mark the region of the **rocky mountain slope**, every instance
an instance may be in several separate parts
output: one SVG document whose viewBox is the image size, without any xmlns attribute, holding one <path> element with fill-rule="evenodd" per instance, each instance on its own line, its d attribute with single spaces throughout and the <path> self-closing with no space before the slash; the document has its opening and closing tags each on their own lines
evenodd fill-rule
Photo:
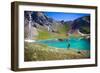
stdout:
<svg viewBox="0 0 100 73">
<path fill-rule="evenodd" d="M 73 21 L 72 26 L 73 27 L 70 29 L 75 30 L 79 29 L 80 31 L 81 32 L 86 34 L 90 34 L 90 16 L 86 16 L 79 18 Z"/>
<path fill-rule="evenodd" d="M 62 37 L 64 38 L 66 37 L 66 33 L 70 32 L 69 31 L 69 30 L 73 30 L 73 32 L 78 29 L 83 33 L 90 33 L 90 16 L 85 16 L 77 19 L 73 21 L 62 21 L 64 20 L 60 21 L 56 21 L 55 19 L 51 18 L 43 13 L 44 12 L 39 12 L 25 11 L 24 14 L 24 24 L 25 28 L 24 29 L 25 39 L 29 38 L 30 39 L 30 34 L 33 34 L 31 36 L 32 38 L 31 39 L 36 39 L 34 40 L 39 39 L 43 39 L 54 38 L 58 38 Z M 29 16 L 30 15 L 32 16 Z M 31 33 L 30 32 L 31 30 Z"/>
</svg>

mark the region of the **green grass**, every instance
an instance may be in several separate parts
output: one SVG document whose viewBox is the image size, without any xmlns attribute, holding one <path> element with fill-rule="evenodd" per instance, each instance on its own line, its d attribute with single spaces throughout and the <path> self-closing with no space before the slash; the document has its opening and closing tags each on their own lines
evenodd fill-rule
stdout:
<svg viewBox="0 0 100 73">
<path fill-rule="evenodd" d="M 48 31 L 44 31 L 40 30 L 42 31 L 38 31 L 39 34 L 37 38 L 40 39 L 47 39 L 51 37 L 50 33 Z"/>
<path fill-rule="evenodd" d="M 59 28 L 59 32 L 65 34 L 67 33 L 70 27 L 68 27 L 70 26 L 66 24 L 60 27 Z"/>
<path fill-rule="evenodd" d="M 39 35 L 37 36 L 36 40 L 40 40 L 53 39 L 57 39 L 61 38 L 62 39 L 69 38 L 70 37 L 68 36 L 66 35 L 70 29 L 70 26 L 66 24 L 64 25 L 59 25 L 56 27 L 58 32 L 50 32 L 46 29 L 42 27 L 38 29 L 37 30 Z M 70 38 L 71 37 L 72 38 L 80 38 L 82 36 L 79 34 L 71 34 Z"/>
<path fill-rule="evenodd" d="M 84 52 L 81 54 L 77 53 L 77 51 L 71 49 L 67 50 L 63 49 L 58 49 L 51 47 L 49 47 L 46 45 L 35 43 L 26 43 L 25 41 L 25 46 L 24 57 L 24 61 L 40 61 L 53 60 L 57 60 L 72 59 L 76 59 L 85 58 L 89 58 L 89 54 L 90 55 L 88 51 Z"/>
<path fill-rule="evenodd" d="M 46 29 L 41 28 L 41 29 L 38 30 L 39 36 L 38 34 L 37 40 L 42 40 L 49 39 L 62 38 L 67 38 L 66 34 L 69 29 L 69 26 L 67 25 L 62 25 L 64 26 L 60 26 L 57 28 L 58 30 L 57 29 L 58 33 L 54 32 L 50 32 Z"/>
</svg>

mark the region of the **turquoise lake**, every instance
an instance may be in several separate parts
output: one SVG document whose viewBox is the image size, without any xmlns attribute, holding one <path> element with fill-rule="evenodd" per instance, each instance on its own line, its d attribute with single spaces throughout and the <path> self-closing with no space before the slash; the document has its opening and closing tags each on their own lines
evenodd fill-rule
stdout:
<svg viewBox="0 0 100 73">
<path fill-rule="evenodd" d="M 68 40 L 64 40 L 62 41 L 52 39 L 50 40 L 43 40 L 38 42 L 38 43 L 47 45 L 52 47 L 59 48 L 68 49 L 68 47 L 72 49 L 83 50 L 90 50 L 90 41 L 86 39 L 80 39 L 76 38 L 72 38 Z M 70 44 L 70 45 L 69 46 L 69 44 Z"/>
</svg>

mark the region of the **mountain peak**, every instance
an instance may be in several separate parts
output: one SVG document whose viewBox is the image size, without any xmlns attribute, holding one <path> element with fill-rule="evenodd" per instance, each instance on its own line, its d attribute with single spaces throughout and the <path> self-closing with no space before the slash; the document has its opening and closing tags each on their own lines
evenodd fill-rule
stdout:
<svg viewBox="0 0 100 73">
<path fill-rule="evenodd" d="M 45 15 L 41 12 L 35 12 L 37 16 L 43 16 Z"/>
</svg>

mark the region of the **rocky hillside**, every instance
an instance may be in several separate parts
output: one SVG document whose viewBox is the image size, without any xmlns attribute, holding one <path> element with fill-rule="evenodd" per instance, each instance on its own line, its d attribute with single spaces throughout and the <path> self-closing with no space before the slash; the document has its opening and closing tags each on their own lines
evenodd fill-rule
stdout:
<svg viewBox="0 0 100 73">
<path fill-rule="evenodd" d="M 71 25 L 72 28 L 70 29 L 75 30 L 79 29 L 81 33 L 82 32 L 83 33 L 90 34 L 90 16 L 85 16 L 80 18 L 79 18 L 73 21 L 72 25 L 71 23 L 72 27 Z"/>
<path fill-rule="evenodd" d="M 45 13 L 41 12 L 35 12 L 29 11 L 25 11 L 24 14 L 24 22 L 25 30 L 24 28 L 25 39 L 36 39 L 34 40 L 38 39 L 42 39 L 55 38 L 61 38 L 59 37 L 64 38 L 66 38 L 66 33 L 67 33 L 71 30 L 73 30 L 73 32 L 78 29 L 81 31 L 79 32 L 86 33 L 90 33 L 90 18 L 89 16 L 85 16 L 77 19 L 73 21 L 67 21 L 61 20 L 63 21 L 56 21 L 55 19 L 48 17 L 50 16 L 45 15 Z"/>
<path fill-rule="evenodd" d="M 32 29 L 31 27 L 33 34 L 32 32 L 33 35 L 31 36 L 37 36 L 34 34 L 38 34 L 38 38 L 40 39 L 55 38 L 58 36 L 59 38 L 58 34 L 59 36 L 61 33 L 62 37 L 64 35 L 65 37 L 66 31 L 69 29 L 66 27 L 70 27 L 66 25 L 65 25 L 60 22 L 53 19 L 47 16 L 42 12 L 32 12 L 26 11 L 24 16 L 25 18 L 24 17 L 25 26 L 24 24 L 25 28 L 25 38 L 28 38 L 30 36 L 29 33 L 29 21 L 31 21 L 31 25 Z M 31 20 L 29 16 L 29 15 L 31 12 Z M 35 29 L 37 30 L 32 30 Z M 44 38 L 41 38 L 42 37 Z"/>
</svg>

